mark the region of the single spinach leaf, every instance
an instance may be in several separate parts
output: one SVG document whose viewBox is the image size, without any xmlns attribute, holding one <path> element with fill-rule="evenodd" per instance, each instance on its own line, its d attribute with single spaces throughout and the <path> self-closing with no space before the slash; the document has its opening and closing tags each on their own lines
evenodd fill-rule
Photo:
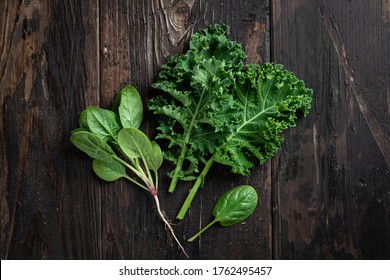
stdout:
<svg viewBox="0 0 390 280">
<path fill-rule="evenodd" d="M 112 182 L 117 180 L 123 177 L 127 178 L 126 170 L 125 166 L 120 162 L 116 160 L 114 160 L 110 163 L 105 162 L 100 160 L 94 159 L 93 162 L 93 169 L 97 176 L 106 181 Z"/>
<path fill-rule="evenodd" d="M 191 242 L 195 240 L 195 239 L 214 224 L 219 221 L 222 226 L 230 226 L 238 223 L 243 221 L 251 214 L 252 214 L 257 205 L 258 201 L 258 197 L 256 191 L 252 186 L 247 185 L 243 185 L 234 188 L 223 194 L 217 202 L 212 211 L 213 216 L 214 215 L 215 219 L 202 229 L 196 234 L 187 241 Z"/>
<path fill-rule="evenodd" d="M 137 90 L 132 86 L 127 86 L 121 90 L 117 97 L 116 104 L 114 104 L 113 109 L 117 106 L 119 107 L 117 108 L 122 126 L 125 128 L 133 127 L 134 128 L 139 128 L 142 122 L 143 116 L 143 107 L 142 100 Z"/>
<path fill-rule="evenodd" d="M 212 211 L 212 213 L 222 226 L 230 226 L 240 222 L 247 218 L 254 210 L 257 205 L 258 201 L 258 197 L 256 192 L 254 188 L 248 185 L 244 185 L 232 189 L 224 194 L 217 202 Z"/>
<path fill-rule="evenodd" d="M 116 141 L 118 134 L 122 127 L 120 123 L 119 117 L 112 111 L 104 109 L 97 107 L 91 106 L 86 109 L 86 120 L 88 125 L 88 129 L 93 133 L 105 141 L 113 140 Z"/>
<path fill-rule="evenodd" d="M 94 159 L 104 161 L 108 163 L 112 163 L 116 154 L 106 142 L 94 134 L 90 132 L 86 131 L 79 131 L 73 133 L 70 138 L 71 142 L 79 149 L 87 154 Z"/>
<path fill-rule="evenodd" d="M 158 168 L 159 169 L 163 162 L 163 155 L 160 146 L 154 141 L 151 142 L 152 146 L 152 151 L 146 155 L 146 162 L 148 166 L 149 169 L 157 172 Z"/>
<path fill-rule="evenodd" d="M 147 154 L 151 153 L 153 148 L 151 142 L 148 138 L 143 132 L 136 128 L 123 128 L 118 135 L 118 143 L 121 149 L 125 154 L 128 157 L 132 159 L 145 157 Z"/>
</svg>

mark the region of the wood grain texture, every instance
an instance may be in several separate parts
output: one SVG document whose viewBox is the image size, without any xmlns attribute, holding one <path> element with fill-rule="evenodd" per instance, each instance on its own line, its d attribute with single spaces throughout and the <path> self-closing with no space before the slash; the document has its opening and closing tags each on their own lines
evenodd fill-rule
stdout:
<svg viewBox="0 0 390 280">
<path fill-rule="evenodd" d="M 1 254 L 1 259 L 181 259 L 185 258 L 166 231 L 156 212 L 153 200 L 144 192 L 125 182 L 105 183 L 94 176 L 90 159 L 73 147 L 69 140 L 70 132 L 78 126 L 78 114 L 86 107 L 92 105 L 110 108 L 116 93 L 125 85 L 132 84 L 139 90 L 144 103 L 156 94 L 150 86 L 156 78 L 161 66 L 172 55 L 184 52 L 192 34 L 213 23 L 230 24 L 229 36 L 242 44 L 248 56 L 247 63 L 260 63 L 271 60 L 283 64 L 314 89 L 313 108 L 308 118 L 300 119 L 296 127 L 284 133 L 285 143 L 275 158 L 263 166 L 256 166 L 250 179 L 231 174 L 228 168 L 214 165 L 204 187 L 195 199 L 186 219 L 180 222 L 173 221 L 175 230 L 192 259 L 344 259 L 348 258 L 361 259 L 390 258 L 390 207 L 389 142 L 390 120 L 389 61 L 385 59 L 389 49 L 389 1 L 315 1 L 301 0 L 245 1 L 167 0 L 137 1 L 133 0 L 19 1 L 0 1 L 0 133 Z M 216 201 L 226 190 L 241 184 L 251 184 L 257 189 L 261 204 L 244 223 L 228 228 L 215 225 L 195 243 L 184 242 L 212 219 L 211 210 Z M 161 179 L 161 205 L 168 217 L 175 217 L 191 185 L 181 184 L 173 195 L 163 189 L 170 183 L 164 174 L 170 167 L 164 163 Z M 142 129 L 152 138 L 156 133 L 156 118 L 146 111 Z"/>
<path fill-rule="evenodd" d="M 307 82 L 314 90 L 313 110 L 308 118 L 299 123 L 296 129 L 289 131 L 283 148 L 274 162 L 275 178 L 275 202 L 278 208 L 275 214 L 274 234 L 280 237 L 274 240 L 274 257 L 285 259 L 374 259 L 389 258 L 390 216 L 389 131 L 389 61 L 385 58 L 390 46 L 387 17 L 389 10 L 384 1 L 316 1 L 273 1 L 273 60 L 283 64 Z"/>
</svg>

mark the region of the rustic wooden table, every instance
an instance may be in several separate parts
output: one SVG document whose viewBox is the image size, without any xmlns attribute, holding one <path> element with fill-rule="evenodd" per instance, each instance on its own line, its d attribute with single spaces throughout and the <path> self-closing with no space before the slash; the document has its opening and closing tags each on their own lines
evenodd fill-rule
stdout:
<svg viewBox="0 0 390 280">
<path fill-rule="evenodd" d="M 314 90 L 312 109 L 308 117 L 299 120 L 297 126 L 284 133 L 285 141 L 279 153 L 265 165 L 255 167 L 250 178 L 232 175 L 227 167 L 215 166 L 203 189 L 195 200 L 187 218 L 174 226 L 179 237 L 183 241 L 211 220 L 211 208 L 222 193 L 234 186 L 244 183 L 253 185 L 259 194 L 260 204 L 252 216 L 243 223 L 230 228 L 214 226 L 195 243 L 185 243 L 186 249 L 192 259 L 390 259 L 390 93 L 389 89 L 390 69 L 390 0 L 366 1 L 326 0 L 226 0 L 216 1 L 194 0 L 109 1 L 105 0 L 47 1 L 6 1 L 0 1 L 0 109 L 1 255 L 1 259 L 182 259 L 186 258 L 166 234 L 163 224 L 158 219 L 152 199 L 143 192 L 122 181 L 115 183 L 104 183 L 92 173 L 90 160 L 69 142 L 70 131 L 76 127 L 79 111 L 90 105 L 109 107 L 118 90 L 129 83 L 138 88 L 144 101 L 154 94 L 150 86 L 155 80 L 161 65 L 172 55 L 183 52 L 191 34 L 212 23 L 226 23 L 231 27 L 229 36 L 242 44 L 248 55 L 247 61 L 254 63 L 272 61 L 283 64 Z M 162 190 L 162 203 L 169 218 L 175 216 L 191 184 L 183 184 L 173 196 Z M 156 125 L 153 115 L 147 114 L 143 128 L 153 137 Z M 162 185 L 168 185 L 168 178 L 163 178 Z"/>
</svg>

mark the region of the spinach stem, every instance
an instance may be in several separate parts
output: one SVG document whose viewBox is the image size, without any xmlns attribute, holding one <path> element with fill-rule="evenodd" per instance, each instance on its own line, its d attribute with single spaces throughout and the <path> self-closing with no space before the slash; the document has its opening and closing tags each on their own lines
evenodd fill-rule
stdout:
<svg viewBox="0 0 390 280">
<path fill-rule="evenodd" d="M 155 184 L 155 188 L 157 192 L 158 190 L 158 183 L 159 181 L 158 174 L 157 170 L 154 170 Z"/>
<path fill-rule="evenodd" d="M 190 191 L 178 214 L 176 218 L 182 220 L 186 214 L 189 208 L 191 203 L 195 196 L 199 188 L 203 186 L 204 182 L 204 179 L 214 162 L 214 161 L 215 153 L 207 162 L 201 173 L 199 175 L 196 181 Z"/>
<path fill-rule="evenodd" d="M 119 144 L 116 139 L 116 141 L 112 142 L 114 146 L 121 154 L 125 156 L 126 159 L 130 161 L 130 162 L 133 166 L 137 167 L 137 163 L 139 166 L 138 159 L 134 159 L 127 156 L 126 155 L 121 148 Z"/>
<path fill-rule="evenodd" d="M 135 168 L 119 157 L 115 155 L 114 158 L 123 164 L 132 171 L 141 179 L 143 180 L 146 184 L 149 179 L 145 175 L 144 173 L 139 171 Z"/>
<path fill-rule="evenodd" d="M 153 178 L 149 169 L 149 166 L 148 166 L 145 158 L 143 154 L 142 153 L 141 158 L 143 163 L 146 170 L 146 175 L 144 171 L 143 172 L 144 174 L 153 185 L 154 188 L 154 183 Z"/>
<path fill-rule="evenodd" d="M 136 159 L 131 159 L 133 163 L 132 163 L 136 169 L 140 171 L 141 173 L 142 169 L 138 158 L 134 158 Z"/>
<path fill-rule="evenodd" d="M 197 233 L 189 239 L 188 238 L 188 242 L 192 242 L 198 237 L 205 231 L 209 228 L 215 223 L 219 220 L 216 218 L 206 226 L 203 228 Z"/>
<path fill-rule="evenodd" d="M 125 176 L 126 179 L 135 184 L 139 186 L 143 189 L 147 191 L 149 191 L 149 189 L 140 183 L 128 176 Z"/>
</svg>

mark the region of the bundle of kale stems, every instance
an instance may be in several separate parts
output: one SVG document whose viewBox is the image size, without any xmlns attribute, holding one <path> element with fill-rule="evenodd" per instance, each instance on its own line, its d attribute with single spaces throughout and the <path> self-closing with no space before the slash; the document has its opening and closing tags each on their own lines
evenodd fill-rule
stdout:
<svg viewBox="0 0 390 280">
<path fill-rule="evenodd" d="M 173 193 L 179 181 L 195 181 L 177 216 L 179 220 L 184 218 L 199 188 L 203 186 L 209 171 L 214 163 L 230 166 L 232 172 L 247 176 L 256 163 L 262 164 L 273 157 L 280 147 L 282 142 L 281 131 L 294 126 L 298 113 L 305 116 L 309 113 L 312 97 L 312 90 L 280 64 L 243 64 L 246 56 L 240 44 L 231 40 L 226 35 L 229 26 L 216 24 L 208 27 L 191 37 L 189 48 L 184 54 L 173 56 L 163 65 L 156 82 L 151 86 L 158 91 L 157 97 L 148 100 L 148 109 L 158 116 L 159 126 L 156 141 L 151 141 L 140 129 L 143 117 L 143 105 L 140 95 L 133 86 L 124 87 L 117 96 L 111 110 L 91 106 L 81 112 L 79 119 L 79 127 L 72 132 L 71 141 L 78 148 L 93 158 L 93 169 L 97 176 L 106 181 L 115 181 L 123 177 L 151 194 L 156 204 L 156 210 L 184 254 L 189 257 L 175 234 L 169 221 L 162 212 L 159 201 L 158 171 L 163 163 L 164 158 L 173 163 L 174 168 L 169 174 L 171 181 L 168 191 Z M 245 185 L 234 188 L 222 195 L 212 210 L 215 219 L 187 241 L 192 241 L 217 221 L 223 226 L 229 226 L 241 222 L 253 212 L 259 200 L 256 191 L 252 186 Z M 169 142 L 166 150 L 162 151 L 158 144 L 159 138 Z"/>
</svg>

